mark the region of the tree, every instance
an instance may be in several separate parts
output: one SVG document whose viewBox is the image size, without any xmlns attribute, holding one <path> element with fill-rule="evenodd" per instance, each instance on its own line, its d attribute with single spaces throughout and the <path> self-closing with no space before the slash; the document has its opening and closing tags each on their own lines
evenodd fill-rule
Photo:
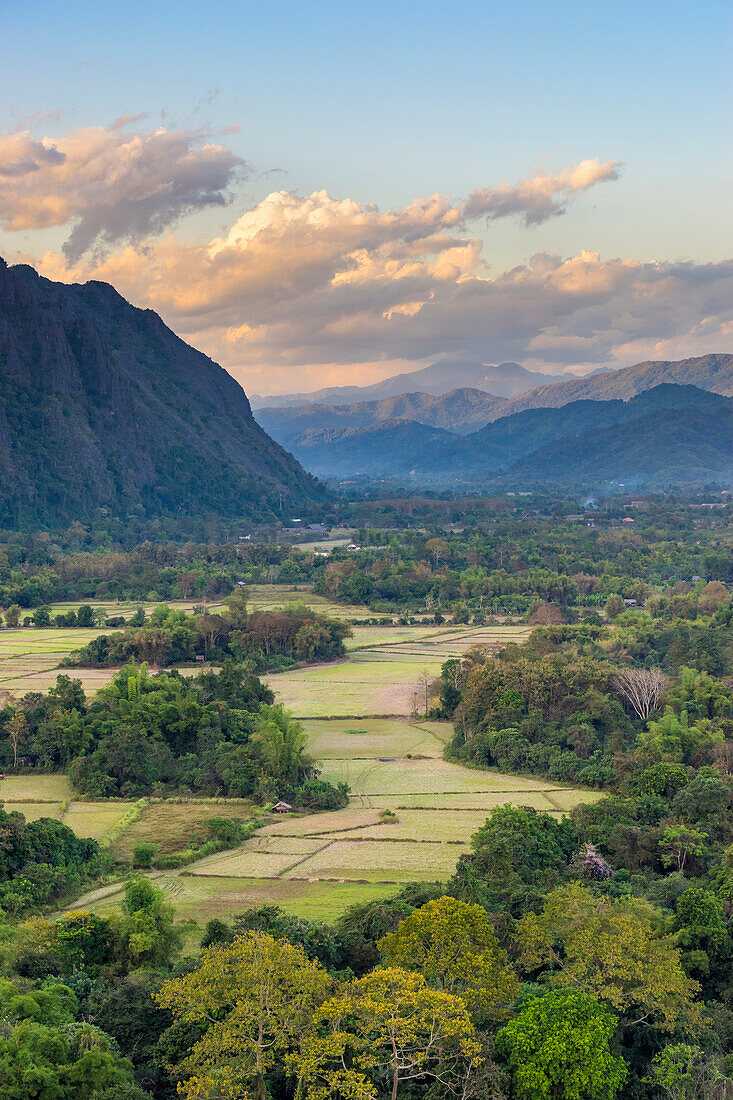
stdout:
<svg viewBox="0 0 733 1100">
<path fill-rule="evenodd" d="M 624 601 L 619 595 L 612 595 L 607 601 L 605 605 L 605 611 L 606 615 L 609 620 L 614 620 L 627 609 Z"/>
<path fill-rule="evenodd" d="M 505 1017 L 507 1005 L 515 999 L 519 990 L 519 983 L 508 965 L 506 952 L 500 947 L 493 928 L 484 909 L 447 896 L 429 902 L 404 919 L 395 931 L 382 938 L 377 945 L 388 965 L 421 972 L 428 984 L 461 996 L 469 1010 L 476 1017 L 495 1020 Z"/>
<path fill-rule="evenodd" d="M 683 1043 L 679 1043 L 666 1046 L 653 1057 L 651 1065 L 652 1073 L 643 1080 L 659 1088 L 669 1100 L 724 1100 L 733 1094 L 733 1081 L 722 1073 L 713 1056 L 697 1046 Z"/>
<path fill-rule="evenodd" d="M 223 600 L 227 607 L 227 611 L 226 616 L 230 623 L 233 629 L 243 630 L 246 627 L 248 618 L 248 596 L 246 588 L 235 588 L 235 590 Z"/>
<path fill-rule="evenodd" d="M 20 711 L 15 710 L 6 726 L 6 732 L 13 751 L 13 768 L 17 768 L 19 747 L 26 741 L 29 733 L 28 723 L 25 714 Z"/>
<path fill-rule="evenodd" d="M 307 739 L 302 726 L 281 704 L 261 704 L 255 730 L 251 739 L 254 744 L 258 745 L 266 764 L 268 773 L 275 781 L 296 785 L 302 773 L 308 771 L 311 766 L 310 760 L 305 754 Z"/>
<path fill-rule="evenodd" d="M 705 841 L 709 838 L 707 833 L 693 828 L 682 823 L 667 825 L 659 844 L 662 854 L 661 859 L 666 867 L 675 867 L 679 873 L 683 871 L 690 857 L 698 857 L 702 855 L 705 849 Z"/>
<path fill-rule="evenodd" d="M 529 808 L 507 804 L 494 810 L 489 821 L 476 832 L 472 838 L 473 854 L 460 858 L 455 875 L 450 884 L 450 893 L 464 900 L 484 904 L 490 911 L 508 909 L 518 915 L 526 909 L 529 900 L 539 901 L 544 891 L 556 884 L 565 871 L 576 844 L 572 827 L 567 820 L 558 821 L 548 814 Z"/>
<path fill-rule="evenodd" d="M 35 610 L 31 616 L 34 626 L 38 628 L 48 628 L 51 624 L 51 616 L 49 610 L 44 607 L 40 607 Z"/>
<path fill-rule="evenodd" d="M 9 628 L 15 629 L 19 626 L 21 613 L 21 609 L 18 604 L 11 604 L 5 612 L 4 618 L 6 626 Z"/>
<path fill-rule="evenodd" d="M 425 548 L 431 556 L 433 560 L 435 570 L 437 571 L 441 562 L 445 561 L 449 557 L 450 551 L 448 544 L 445 540 L 438 538 L 433 538 L 426 541 Z"/>
<path fill-rule="evenodd" d="M 588 888 L 575 884 L 557 888 L 548 895 L 542 913 L 529 913 L 520 921 L 517 932 L 521 966 L 530 973 L 548 967 L 553 984 L 578 988 L 610 1007 L 628 1025 L 651 1022 L 663 1031 L 672 1031 L 680 1025 L 693 1030 L 701 1025 L 700 1010 L 693 1000 L 701 987 L 685 975 L 674 939 L 661 934 L 654 922 L 655 911 L 643 902 L 623 899 L 616 901 L 594 896 Z"/>
<path fill-rule="evenodd" d="M 279 1065 L 313 1027 L 315 1015 L 330 990 L 331 980 L 319 963 L 307 959 L 303 949 L 263 933 L 250 933 L 227 945 L 215 945 L 206 949 L 196 970 L 184 976 L 164 982 L 155 999 L 160 1006 L 169 1010 L 177 1020 L 194 1028 L 206 1027 L 202 1036 L 192 1043 L 186 1055 L 173 1068 L 185 1077 L 180 1087 L 182 1095 L 192 1100 L 212 1096 L 241 1095 L 252 1087 L 257 1100 L 266 1100 L 265 1075 L 274 1066 Z"/>
<path fill-rule="evenodd" d="M 322 1100 L 335 1094 L 358 1100 L 373 1100 L 387 1092 L 396 1100 L 402 1085 L 418 1081 L 424 1085 L 433 1080 L 447 1089 L 464 1077 L 480 1054 L 480 1046 L 462 999 L 441 991 L 429 989 L 421 975 L 390 967 L 376 971 L 343 986 L 336 996 L 324 1004 L 318 1016 L 318 1027 L 308 1038 L 295 1061 L 300 1087 L 310 1100 Z"/>
<path fill-rule="evenodd" d="M 718 725 L 709 719 L 701 718 L 693 725 L 689 724 L 687 710 L 682 710 L 678 716 L 668 705 L 661 718 L 656 721 L 649 721 L 647 730 L 642 731 L 639 737 L 639 748 L 650 756 L 659 760 L 663 760 L 690 763 L 701 754 L 709 755 L 715 745 L 723 741 L 723 734 Z"/>
<path fill-rule="evenodd" d="M 166 902 L 163 891 L 155 887 L 148 878 L 132 878 L 127 886 L 122 906 L 124 916 L 122 928 L 122 935 L 127 953 L 135 965 L 170 966 L 181 942 L 180 932 L 174 927 L 174 909 Z"/>
<path fill-rule="evenodd" d="M 659 668 L 628 668 L 621 671 L 612 678 L 612 685 L 618 694 L 630 704 L 636 716 L 646 722 L 650 715 L 658 706 L 661 700 L 666 682 L 665 674 Z"/>
<path fill-rule="evenodd" d="M 585 993 L 575 990 L 554 990 L 530 1001 L 497 1035 L 497 1049 L 506 1059 L 511 1069 L 516 1096 L 531 1100 L 612 1100 L 625 1080 L 626 1068 L 623 1059 L 612 1054 L 610 1046 L 617 1024 L 614 1016 Z"/>
<path fill-rule="evenodd" d="M 89 604 L 83 604 L 78 608 L 76 616 L 78 627 L 91 628 L 94 624 L 94 610 Z"/>
<path fill-rule="evenodd" d="M 418 688 L 416 694 L 416 700 L 419 699 L 420 705 L 424 712 L 424 717 L 428 718 L 429 706 L 430 686 L 432 682 L 432 678 L 428 670 L 423 670 L 420 674 L 418 680 Z"/>
</svg>

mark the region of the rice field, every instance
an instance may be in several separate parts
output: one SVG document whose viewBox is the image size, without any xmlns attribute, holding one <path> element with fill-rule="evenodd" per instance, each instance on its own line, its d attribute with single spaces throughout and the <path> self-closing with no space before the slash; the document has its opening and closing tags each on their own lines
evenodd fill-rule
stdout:
<svg viewBox="0 0 733 1100">
<path fill-rule="evenodd" d="M 270 675 L 266 678 L 280 700 L 300 718 L 307 719 L 358 716 L 411 716 L 422 704 L 420 680 L 425 673 L 433 680 L 439 675 L 442 664 L 453 657 L 458 657 L 469 648 L 480 645 L 496 652 L 510 641 L 522 641 L 529 635 L 529 628 L 512 626 L 486 627 L 386 627 L 356 626 L 353 639 L 348 640 L 349 654 L 347 660 Z"/>
<path fill-rule="evenodd" d="M 579 803 L 601 797 L 595 792 L 562 787 L 550 782 L 463 767 L 443 760 L 444 747 L 452 732 L 449 723 L 428 721 L 415 716 L 415 695 L 422 673 L 437 677 L 442 662 L 478 644 L 497 651 L 509 640 L 521 640 L 529 632 L 523 627 L 357 627 L 346 660 L 267 677 L 277 697 L 302 720 L 310 751 L 326 779 L 351 785 L 350 803 L 344 810 L 276 818 L 236 849 L 209 856 L 180 871 L 154 875 L 156 882 L 169 892 L 182 920 L 193 916 L 202 924 L 214 916 L 228 918 L 249 906 L 269 902 L 310 918 L 332 919 L 353 901 L 385 896 L 407 881 L 448 881 L 460 856 L 470 850 L 471 837 L 497 807 L 508 803 L 530 806 L 558 817 Z M 169 843 L 181 837 L 191 805 L 172 807 L 163 803 L 148 809 L 115 846 L 118 853 L 130 850 L 136 836 L 164 835 L 163 814 L 171 813 Z M 96 909 L 118 904 L 120 889 L 91 900 Z M 385 824 L 379 816 L 390 809 L 398 820 Z"/>
</svg>

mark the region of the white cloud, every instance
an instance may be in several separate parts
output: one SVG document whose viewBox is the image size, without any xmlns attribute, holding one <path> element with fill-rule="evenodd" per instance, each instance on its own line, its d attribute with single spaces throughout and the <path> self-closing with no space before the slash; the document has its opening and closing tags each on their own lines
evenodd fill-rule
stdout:
<svg viewBox="0 0 733 1100">
<path fill-rule="evenodd" d="M 244 163 L 223 145 L 203 144 L 199 134 L 161 129 L 148 133 L 126 133 L 123 127 L 145 116 L 121 117 L 108 128 L 92 127 L 68 133 L 56 139 L 34 139 L 28 131 L 0 136 L 0 224 L 12 231 L 70 225 L 70 234 L 63 251 L 73 262 L 94 246 L 109 246 L 157 235 L 185 215 L 201 208 L 228 202 L 228 189 L 244 169 Z"/>
</svg>

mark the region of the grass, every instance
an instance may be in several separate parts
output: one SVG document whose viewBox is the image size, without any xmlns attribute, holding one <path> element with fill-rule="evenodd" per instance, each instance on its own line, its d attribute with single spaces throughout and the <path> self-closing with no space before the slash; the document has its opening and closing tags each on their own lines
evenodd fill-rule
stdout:
<svg viewBox="0 0 733 1100">
<path fill-rule="evenodd" d="M 372 660 L 357 651 L 348 661 L 270 675 L 267 680 L 282 702 L 300 718 L 343 717 L 358 715 L 411 715 L 420 674 L 425 668 L 434 679 L 440 673 L 440 663 L 423 661 L 417 665 L 413 660 Z"/>
<path fill-rule="evenodd" d="M 79 837 L 87 837 L 100 841 L 130 807 L 131 803 L 119 802 L 114 803 L 104 802 L 95 803 L 71 802 L 61 820 L 75 832 Z"/>
<path fill-rule="evenodd" d="M 332 922 L 350 905 L 388 897 L 399 888 L 393 885 L 352 883 L 308 882 L 251 878 L 206 878 L 188 874 L 176 876 L 170 874 L 155 876 L 155 884 L 164 890 L 175 907 L 179 921 L 195 920 L 201 925 L 214 918 L 230 921 L 248 908 L 274 903 L 294 915 L 314 920 Z M 103 897 L 92 903 L 94 911 L 102 914 L 111 912 L 119 906 L 122 886 L 107 891 Z M 88 902 L 81 898 L 72 908 L 85 908 Z"/>
<path fill-rule="evenodd" d="M 41 818 L 52 818 L 60 821 L 62 814 L 62 803 L 48 802 L 22 802 L 18 803 L 10 802 L 5 802 L 3 807 L 8 813 L 13 812 L 18 812 L 24 815 L 27 822 L 35 821 Z"/>
<path fill-rule="evenodd" d="M 322 764 L 330 760 L 342 761 L 352 759 L 412 754 L 431 756 L 442 756 L 443 744 L 433 732 L 410 723 L 380 719 L 366 719 L 359 721 L 346 719 L 341 721 L 327 720 L 322 721 L 312 720 L 303 722 L 308 737 L 309 751 Z"/>
<path fill-rule="evenodd" d="M 413 759 L 397 758 L 393 760 L 323 761 L 323 775 L 333 781 L 348 781 L 354 795 L 363 795 L 378 800 L 422 796 L 430 797 L 435 794 L 463 794 L 474 792 L 510 791 L 532 793 L 551 785 L 522 777 L 509 777 L 486 771 L 470 770 L 441 759 Z"/>
<path fill-rule="evenodd" d="M 73 796 L 73 791 L 67 777 L 61 774 L 35 775 L 24 775 L 10 776 L 0 781 L 0 800 L 11 801 L 28 800 L 41 802 L 46 801 L 52 802 L 70 800 Z"/>
<path fill-rule="evenodd" d="M 154 802 L 145 807 L 137 821 L 133 822 L 112 847 L 112 854 L 119 860 L 126 862 L 131 860 L 135 843 L 141 841 L 159 844 L 159 854 L 164 855 L 184 849 L 196 831 L 205 832 L 204 822 L 211 817 L 223 817 L 249 821 L 252 815 L 252 804 L 245 802 L 222 802 L 212 800 L 194 803 Z"/>
<path fill-rule="evenodd" d="M 311 857 L 285 873 L 287 879 L 331 878 L 338 880 L 362 880 L 382 882 L 406 882 L 418 879 L 448 879 L 453 872 L 457 857 L 457 848 L 438 843 L 391 842 L 347 840 L 335 840 L 323 847 Z"/>
</svg>

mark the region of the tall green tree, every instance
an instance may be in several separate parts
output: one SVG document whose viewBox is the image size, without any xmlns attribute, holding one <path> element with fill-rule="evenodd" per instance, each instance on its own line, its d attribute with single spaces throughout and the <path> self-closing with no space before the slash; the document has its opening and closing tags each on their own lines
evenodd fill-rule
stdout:
<svg viewBox="0 0 733 1100">
<path fill-rule="evenodd" d="M 624 1060 L 611 1051 L 617 1023 L 616 1017 L 587 994 L 574 989 L 551 991 L 532 1000 L 497 1034 L 497 1049 L 511 1069 L 515 1095 L 522 1100 L 613 1100 L 627 1076 Z"/>
</svg>

